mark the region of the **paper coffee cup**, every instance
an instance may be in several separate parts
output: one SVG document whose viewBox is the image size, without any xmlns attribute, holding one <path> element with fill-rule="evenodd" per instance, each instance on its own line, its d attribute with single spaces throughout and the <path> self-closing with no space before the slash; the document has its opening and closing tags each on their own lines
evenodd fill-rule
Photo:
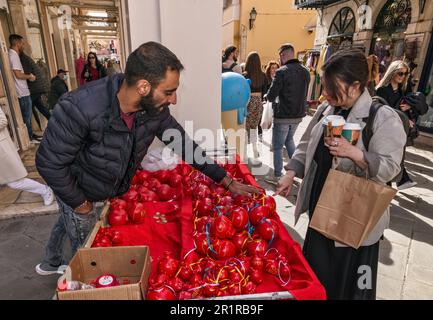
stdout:
<svg viewBox="0 0 433 320">
<path fill-rule="evenodd" d="M 356 123 L 346 123 L 343 128 L 342 136 L 347 140 L 354 145 L 356 145 L 358 141 L 360 135 L 361 129 L 362 129 L 360 124 Z"/>
<path fill-rule="evenodd" d="M 343 128 L 346 122 L 344 118 L 345 117 L 334 115 L 329 115 L 323 119 L 322 123 L 324 127 L 324 142 L 327 146 L 331 144 L 330 138 L 340 138 L 342 135 Z M 333 124 L 332 125 L 332 133 L 330 132 L 329 123 Z"/>
<path fill-rule="evenodd" d="M 326 116 L 322 121 L 322 124 L 326 126 L 327 126 L 329 122 L 331 122 L 333 127 L 339 127 L 342 126 L 343 128 L 346 122 L 344 118 L 344 117 L 336 115 L 328 115 L 330 116 Z"/>
</svg>

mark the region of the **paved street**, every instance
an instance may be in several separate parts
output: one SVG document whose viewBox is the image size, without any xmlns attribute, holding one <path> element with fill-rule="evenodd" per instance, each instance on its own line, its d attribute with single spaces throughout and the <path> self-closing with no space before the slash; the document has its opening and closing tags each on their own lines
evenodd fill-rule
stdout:
<svg viewBox="0 0 433 320">
<path fill-rule="evenodd" d="M 391 226 L 385 233 L 385 240 L 381 242 L 378 284 L 378 299 L 433 299 L 433 150 L 408 147 L 406 163 L 409 173 L 419 185 L 415 187 L 398 193 L 392 203 L 391 212 Z M 40 261 L 49 232 L 56 218 L 56 204 L 48 208 L 43 206 L 40 198 L 24 193 L 16 192 L 4 187 L 0 189 L 0 271 L 0 299 L 52 299 L 57 278 L 56 276 L 42 277 L 35 274 L 34 267 Z M 302 217 L 296 226 L 293 225 L 294 196 L 287 199 L 277 197 L 278 212 L 293 238 L 302 244 L 308 224 L 306 216 Z M 272 167 L 272 155 L 269 150 L 270 140 L 270 131 L 265 131 L 261 155 L 261 159 L 266 166 Z M 31 175 L 39 179 L 35 171 L 32 151 L 24 154 L 24 159 Z M 294 140 L 298 142 L 310 118 L 306 118 L 299 128 Z M 262 176 L 258 176 L 259 183 L 272 195 L 273 186 L 265 183 Z"/>
</svg>

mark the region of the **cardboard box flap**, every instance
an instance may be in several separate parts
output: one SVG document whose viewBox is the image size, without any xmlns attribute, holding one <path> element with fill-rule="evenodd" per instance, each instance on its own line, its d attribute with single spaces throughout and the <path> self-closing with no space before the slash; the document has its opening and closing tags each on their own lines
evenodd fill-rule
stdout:
<svg viewBox="0 0 433 320">
<path fill-rule="evenodd" d="M 86 278 L 96 278 L 105 273 L 110 273 L 120 277 L 133 277 L 141 274 L 144 263 L 145 264 L 147 257 L 148 247 L 114 247 L 107 250 L 103 248 L 81 249 L 79 253 L 80 262 L 82 270 L 86 270 Z"/>
</svg>

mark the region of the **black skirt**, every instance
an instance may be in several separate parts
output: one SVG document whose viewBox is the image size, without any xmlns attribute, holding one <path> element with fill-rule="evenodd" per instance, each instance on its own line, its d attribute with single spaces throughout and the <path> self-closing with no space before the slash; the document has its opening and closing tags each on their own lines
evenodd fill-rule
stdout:
<svg viewBox="0 0 433 320">
<path fill-rule="evenodd" d="M 376 289 L 379 246 L 379 241 L 373 245 L 354 249 L 350 247 L 335 247 L 335 242 L 316 231 L 314 229 L 308 228 L 303 248 L 303 254 L 320 281 L 324 286 L 326 290 L 328 299 L 334 300 L 338 299 L 349 300 L 372 300 L 376 298 Z M 329 152 L 329 149 L 324 145 L 323 136 L 315 152 L 314 159 L 318 166 L 313 183 L 310 199 L 309 208 L 309 212 L 310 222 L 328 174 L 332 166 L 332 156 Z M 351 110 L 339 110 L 337 107 L 335 113 L 346 118 Z"/>
</svg>

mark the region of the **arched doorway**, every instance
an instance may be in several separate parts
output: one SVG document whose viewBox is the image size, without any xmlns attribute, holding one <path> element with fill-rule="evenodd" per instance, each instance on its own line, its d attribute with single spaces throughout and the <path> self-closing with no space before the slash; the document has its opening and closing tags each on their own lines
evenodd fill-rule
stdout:
<svg viewBox="0 0 433 320">
<path fill-rule="evenodd" d="M 354 13 L 351 8 L 345 7 L 338 11 L 333 20 L 329 29 L 329 33 L 327 39 L 328 44 L 331 48 L 331 54 L 341 49 L 348 48 L 352 46 L 353 36 L 355 29 L 355 18 Z"/>
<path fill-rule="evenodd" d="M 393 60 L 404 59 L 405 55 L 405 32 L 412 16 L 412 9 L 410 0 L 388 0 L 381 10 L 374 26 L 374 31 L 370 53 L 374 54 L 378 57 L 381 64 L 380 72 L 382 75 Z"/>
</svg>

